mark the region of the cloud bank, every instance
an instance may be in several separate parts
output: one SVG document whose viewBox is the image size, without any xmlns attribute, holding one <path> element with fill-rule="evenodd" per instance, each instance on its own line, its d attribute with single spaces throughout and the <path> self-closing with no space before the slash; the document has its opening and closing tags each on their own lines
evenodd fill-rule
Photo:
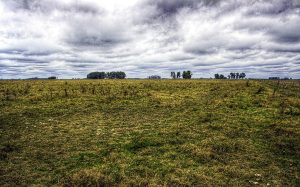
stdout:
<svg viewBox="0 0 300 187">
<path fill-rule="evenodd" d="M 18 78 L 57 76 L 61 78 L 85 77 L 88 72 L 95 71 L 125 71 L 129 77 L 137 77 L 142 78 L 155 74 L 165 77 L 169 77 L 170 71 L 190 70 L 194 71 L 194 77 L 212 77 L 214 73 L 246 72 L 247 76 L 252 78 L 275 76 L 300 78 L 300 0 L 250 0 L 246 1 L 228 0 L 130 0 L 123 1 L 115 0 L 104 1 L 90 0 L 0 0 L 0 78 Z"/>
</svg>

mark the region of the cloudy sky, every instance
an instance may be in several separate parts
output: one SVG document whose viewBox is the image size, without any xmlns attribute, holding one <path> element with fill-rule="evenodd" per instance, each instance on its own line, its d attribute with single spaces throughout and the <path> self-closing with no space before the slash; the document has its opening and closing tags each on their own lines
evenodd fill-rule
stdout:
<svg viewBox="0 0 300 187">
<path fill-rule="evenodd" d="M 156 74 L 168 78 L 171 71 L 193 70 L 194 77 L 213 77 L 214 73 L 246 72 L 247 76 L 252 78 L 275 76 L 300 78 L 300 0 L 0 0 L 0 78 L 20 78 L 56 76 L 60 78 L 84 78 L 89 71 L 125 71 L 128 77 L 145 77 Z"/>
</svg>

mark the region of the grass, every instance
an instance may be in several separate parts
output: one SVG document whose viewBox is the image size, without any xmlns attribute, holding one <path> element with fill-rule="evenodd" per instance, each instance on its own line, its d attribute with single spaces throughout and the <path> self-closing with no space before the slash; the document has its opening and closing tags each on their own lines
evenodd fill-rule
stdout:
<svg viewBox="0 0 300 187">
<path fill-rule="evenodd" d="M 26 186 L 30 185 L 45 186 L 250 186 L 254 185 L 267 186 L 300 186 L 300 85 L 299 81 L 211 80 L 74 80 L 64 81 L 60 80 L 46 81 L 0 81 L 0 186 Z"/>
</svg>

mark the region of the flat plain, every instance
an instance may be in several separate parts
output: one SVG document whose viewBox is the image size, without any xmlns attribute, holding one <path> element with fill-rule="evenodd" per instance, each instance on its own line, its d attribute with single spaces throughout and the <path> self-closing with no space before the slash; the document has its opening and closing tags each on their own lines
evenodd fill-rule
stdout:
<svg viewBox="0 0 300 187">
<path fill-rule="evenodd" d="M 261 80 L 52 80 L 30 80 L 4 81 L 0 82 L 0 186 L 254 186 L 300 186 L 300 81 L 294 80 L 281 81 Z"/>
</svg>

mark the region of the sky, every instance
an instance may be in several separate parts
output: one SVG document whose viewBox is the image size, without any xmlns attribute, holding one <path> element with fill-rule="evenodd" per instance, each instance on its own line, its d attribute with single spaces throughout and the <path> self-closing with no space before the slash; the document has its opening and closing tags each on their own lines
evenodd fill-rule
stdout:
<svg viewBox="0 0 300 187">
<path fill-rule="evenodd" d="M 163 77 L 170 77 L 170 71 L 177 71 L 192 70 L 194 78 L 213 77 L 215 73 L 221 73 L 227 75 L 231 72 L 245 72 L 248 78 L 266 78 L 272 76 L 300 78 L 300 0 L 62 0 L 0 0 L 0 79 L 58 76 L 60 78 L 84 78 L 89 72 L 98 71 L 125 71 L 128 78 L 145 78 L 151 75 L 159 75 Z"/>
</svg>

